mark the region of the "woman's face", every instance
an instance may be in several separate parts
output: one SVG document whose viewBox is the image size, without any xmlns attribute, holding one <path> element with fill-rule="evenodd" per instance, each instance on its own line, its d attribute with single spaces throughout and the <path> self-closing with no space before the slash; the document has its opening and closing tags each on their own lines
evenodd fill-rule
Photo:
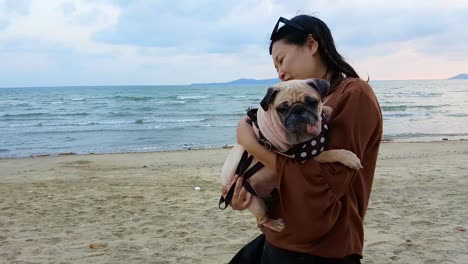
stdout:
<svg viewBox="0 0 468 264">
<path fill-rule="evenodd" d="M 312 37 L 312 40 L 301 46 L 299 45 L 285 43 L 285 40 L 279 40 L 275 42 L 272 47 L 272 56 L 275 67 L 278 73 L 278 76 L 281 81 L 296 79 L 321 78 L 326 73 L 326 69 L 321 62 L 317 52 L 318 44 Z"/>
</svg>

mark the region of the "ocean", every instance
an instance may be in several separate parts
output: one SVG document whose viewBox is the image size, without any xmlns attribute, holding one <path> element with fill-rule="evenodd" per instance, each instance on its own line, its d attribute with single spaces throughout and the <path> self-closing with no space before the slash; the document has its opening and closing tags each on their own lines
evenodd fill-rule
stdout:
<svg viewBox="0 0 468 264">
<path fill-rule="evenodd" d="M 249 107 L 257 107 L 266 92 L 267 86 L 219 86 L 112 86 L 0 88 L 0 157 L 24 157 L 38 155 L 54 155 L 66 153 L 86 154 L 93 153 L 146 152 L 153 151 L 214 148 L 235 144 L 235 129 L 238 121 Z M 384 125 L 384 139 L 399 141 L 431 141 L 468 139 L 468 80 L 413 80 L 409 81 L 370 81 L 378 98 L 383 111 Z"/>
</svg>

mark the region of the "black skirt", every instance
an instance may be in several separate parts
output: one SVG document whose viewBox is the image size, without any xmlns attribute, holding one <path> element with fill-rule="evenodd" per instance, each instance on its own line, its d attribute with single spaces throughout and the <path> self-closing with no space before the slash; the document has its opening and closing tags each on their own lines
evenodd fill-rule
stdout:
<svg viewBox="0 0 468 264">
<path fill-rule="evenodd" d="M 266 242 L 265 237 L 262 233 L 261 235 L 260 235 L 256 238 L 243 247 L 234 257 L 229 263 L 230 264 L 259 264 L 261 263 L 263 248 Z"/>
<path fill-rule="evenodd" d="M 256 238 L 241 249 L 228 264 L 286 264 L 356 264 L 360 264 L 360 256 L 356 255 L 348 256 L 342 259 L 330 258 L 324 258 L 304 253 L 300 253 L 278 248 L 270 244 L 265 240 L 265 236 L 262 234 Z"/>
</svg>

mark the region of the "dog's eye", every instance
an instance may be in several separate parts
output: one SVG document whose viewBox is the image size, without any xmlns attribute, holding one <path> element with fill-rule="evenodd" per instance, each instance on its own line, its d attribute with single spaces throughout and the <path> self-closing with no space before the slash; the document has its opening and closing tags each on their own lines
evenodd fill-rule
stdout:
<svg viewBox="0 0 468 264">
<path fill-rule="evenodd" d="M 287 103 L 282 103 L 284 104 L 280 104 L 276 109 L 278 113 L 282 113 L 282 114 L 286 113 L 289 109 L 289 105 L 288 107 Z"/>
<path fill-rule="evenodd" d="M 306 97 L 305 99 L 305 103 L 310 106 L 314 107 L 317 106 L 318 102 L 316 99 L 310 97 Z"/>
<path fill-rule="evenodd" d="M 288 109 L 282 108 L 277 108 L 277 112 L 280 113 L 285 114 L 283 113 L 287 113 Z"/>
</svg>

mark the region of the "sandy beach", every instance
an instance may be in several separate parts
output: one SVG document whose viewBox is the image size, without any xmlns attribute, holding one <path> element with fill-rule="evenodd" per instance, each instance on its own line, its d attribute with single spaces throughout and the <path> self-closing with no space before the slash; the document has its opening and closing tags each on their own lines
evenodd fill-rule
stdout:
<svg viewBox="0 0 468 264">
<path fill-rule="evenodd" d="M 16 159 L 0 159 L 0 263 L 226 263 L 246 243 L 259 234 L 253 218 L 249 213 L 218 209 L 219 190 L 220 186 L 218 176 L 229 149 L 215 149 L 148 153 L 93 155 L 70 155 Z M 363 263 L 468 263 L 468 171 L 468 141 L 443 141 L 430 143 L 382 143 L 370 204 L 365 223 L 366 238 Z"/>
</svg>

